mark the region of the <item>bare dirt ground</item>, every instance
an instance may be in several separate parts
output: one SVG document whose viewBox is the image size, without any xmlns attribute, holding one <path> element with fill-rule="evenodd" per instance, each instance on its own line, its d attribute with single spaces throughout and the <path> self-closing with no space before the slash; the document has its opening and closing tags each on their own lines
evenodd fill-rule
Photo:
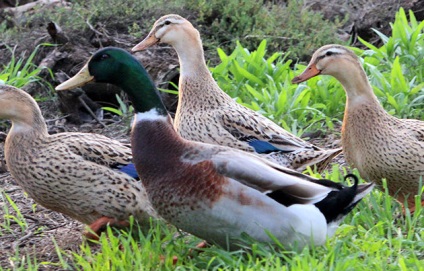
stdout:
<svg viewBox="0 0 424 271">
<path fill-rule="evenodd" d="M 0 249 L 2 252 L 0 256 L 0 267 L 7 269 L 14 269 L 17 264 L 25 260 L 23 257 L 37 258 L 39 262 L 60 262 L 56 252 L 56 247 L 66 252 L 77 252 L 82 240 L 82 235 L 83 225 L 78 222 L 72 220 L 59 213 L 51 211 L 35 204 L 33 200 L 25 195 L 21 188 L 17 185 L 9 173 L 3 173 L 0 177 L 0 185 L 2 188 L 2 195 L 0 224 L 2 225 L 0 237 Z M 12 217 L 18 215 L 11 205 L 5 198 L 5 194 L 15 203 L 26 226 L 24 230 Z M 60 268 L 47 268 L 44 270 L 60 270 Z M 18 252 L 21 258 L 16 258 Z M 4 213 L 7 208 L 8 214 Z"/>
</svg>

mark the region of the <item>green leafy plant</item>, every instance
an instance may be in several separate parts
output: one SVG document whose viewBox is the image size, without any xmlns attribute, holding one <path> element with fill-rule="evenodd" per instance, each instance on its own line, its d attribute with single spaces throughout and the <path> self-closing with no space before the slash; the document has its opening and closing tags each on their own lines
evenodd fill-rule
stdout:
<svg viewBox="0 0 424 271">
<path fill-rule="evenodd" d="M 25 57 L 17 58 L 15 55 L 15 50 L 10 48 L 9 48 L 12 53 L 11 59 L 9 63 L 3 66 L 3 68 L 0 72 L 0 84 L 6 84 L 14 86 L 20 88 L 27 84 L 31 82 L 39 81 L 40 79 L 37 75 L 41 70 L 33 62 L 35 56 L 36 56 L 39 46 L 37 46 L 26 59 Z"/>
<path fill-rule="evenodd" d="M 11 226 L 12 223 L 15 223 L 20 226 L 21 232 L 25 232 L 28 226 L 25 219 L 19 209 L 17 205 L 11 198 L 8 194 L 3 191 L 2 191 L 0 195 L 1 202 L 4 202 L 2 210 L 3 212 L 3 218 L 4 222 L 0 225 L 3 230 L 8 231 L 12 231 Z M 0 236 L 2 235 L 0 230 Z"/>
<path fill-rule="evenodd" d="M 236 41 L 241 41 L 246 48 L 253 51 L 263 39 L 269 40 L 269 48 L 271 52 L 291 52 L 291 59 L 305 59 L 319 46 L 330 43 L 342 43 L 335 34 L 337 30 L 343 23 L 345 18 L 339 20 L 329 21 L 324 19 L 322 14 L 308 9 L 302 0 L 276 1 L 250 1 L 228 0 L 207 1 L 203 0 L 190 0 L 185 2 L 188 8 L 198 12 L 198 24 L 201 32 L 215 33 L 204 39 L 204 43 L 207 48 L 214 48 L 218 46 L 227 52 L 234 48 Z"/>
<path fill-rule="evenodd" d="M 133 107 L 126 104 L 119 95 L 116 95 L 116 98 L 119 105 L 119 108 L 112 107 L 108 106 L 102 107 L 102 109 L 113 113 L 119 116 L 129 116 L 133 114 Z"/>
<path fill-rule="evenodd" d="M 280 53 L 274 53 L 270 57 L 266 57 L 267 40 L 263 40 L 255 51 L 250 52 L 238 42 L 236 48 L 230 55 L 226 55 L 223 50 L 218 49 L 218 54 L 221 60 L 220 64 L 211 69 L 214 77 L 217 81 L 221 88 L 240 103 L 263 114 L 278 124 L 298 135 L 306 131 L 313 129 L 317 129 L 326 125 L 332 125 L 332 118 L 328 117 L 336 109 L 330 106 L 325 102 L 317 101 L 314 91 L 310 89 L 306 89 L 304 85 L 293 85 L 290 81 L 295 76 L 291 68 L 292 61 L 287 59 L 287 55 Z M 328 93 L 326 92 L 321 95 L 334 97 L 334 93 Z M 336 95 L 340 96 L 345 93 L 342 91 Z"/>
<path fill-rule="evenodd" d="M 378 48 L 362 39 L 359 40 L 369 49 L 363 50 L 356 48 L 351 48 L 359 55 L 364 56 L 364 66 L 369 76 L 375 92 L 382 102 L 388 112 L 399 117 L 423 119 L 424 113 L 422 109 L 424 104 L 424 22 L 418 22 L 415 17 L 414 13 L 410 10 L 408 16 L 402 8 L 396 13 L 395 22 L 391 24 L 392 31 L 392 35 L 389 37 L 378 31 L 374 30 L 385 44 Z"/>
</svg>

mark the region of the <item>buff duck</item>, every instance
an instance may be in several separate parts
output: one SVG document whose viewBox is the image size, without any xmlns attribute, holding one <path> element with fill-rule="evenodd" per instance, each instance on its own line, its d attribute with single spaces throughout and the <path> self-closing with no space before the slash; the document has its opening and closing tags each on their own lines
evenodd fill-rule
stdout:
<svg viewBox="0 0 424 271">
<path fill-rule="evenodd" d="M 415 202 L 414 195 L 418 193 L 419 181 L 424 175 L 424 121 L 409 119 L 399 119 L 387 113 L 381 105 L 374 93 L 359 59 L 352 51 L 340 45 L 326 45 L 317 50 L 313 55 L 311 60 L 305 71 L 293 79 L 292 83 L 300 83 L 320 74 L 333 76 L 343 85 L 347 97 L 342 129 L 342 145 L 346 160 L 350 166 L 356 167 L 363 178 L 381 185 L 382 179 L 386 179 L 389 193 L 402 203 L 407 202 L 410 210 L 414 210 Z M 420 205 L 424 203 L 423 198 Z"/>
<path fill-rule="evenodd" d="M 174 122 L 174 126 L 178 133 L 185 139 L 227 146 L 258 154 L 279 164 L 302 172 L 306 167 L 316 165 L 318 170 L 322 170 L 336 155 L 340 153 L 341 149 L 324 150 L 305 141 L 293 135 L 262 115 L 239 104 L 221 89 L 211 75 L 206 64 L 200 36 L 198 31 L 190 22 L 178 15 L 171 14 L 162 17 L 156 21 L 151 31 L 146 38 L 132 49 L 133 52 L 145 49 L 157 43 L 164 43 L 172 45 L 178 54 L 180 63 L 179 100 Z"/>
<path fill-rule="evenodd" d="M 39 204 L 47 208 L 64 214 L 85 224 L 89 224 L 91 229 L 95 234 L 99 234 L 103 227 L 107 224 L 118 226 L 126 226 L 130 215 L 134 216 L 144 231 L 149 228 L 151 217 L 158 217 L 147 197 L 145 189 L 139 180 L 132 161 L 131 148 L 117 141 L 98 134 L 69 132 L 50 135 L 39 107 L 33 98 L 25 92 L 12 86 L 0 85 L 0 118 L 11 120 L 12 125 L 5 142 L 4 151 L 6 162 L 11 175 L 27 194 Z M 90 238 L 97 238 L 90 231 L 85 234 Z"/>
<path fill-rule="evenodd" d="M 96 52 L 82 69 L 73 77 L 55 89 L 61 91 L 79 86 L 91 81 L 110 83 L 120 87 L 129 97 L 135 110 L 135 117 L 132 125 L 131 142 L 135 166 L 144 184 L 151 203 L 160 216 L 185 231 L 228 249 L 238 248 L 237 240 L 243 232 L 259 241 L 272 242 L 266 229 L 285 245 L 305 245 L 311 242 L 317 245 L 323 244 L 328 236 L 332 235 L 342 219 L 372 189 L 373 184 L 358 184 L 357 179 L 352 187 L 348 187 L 326 180 L 316 179 L 266 160 L 250 153 L 224 146 L 191 141 L 184 139 L 177 133 L 154 84 L 144 68 L 134 57 L 124 50 L 116 48 L 105 48 Z"/>
</svg>

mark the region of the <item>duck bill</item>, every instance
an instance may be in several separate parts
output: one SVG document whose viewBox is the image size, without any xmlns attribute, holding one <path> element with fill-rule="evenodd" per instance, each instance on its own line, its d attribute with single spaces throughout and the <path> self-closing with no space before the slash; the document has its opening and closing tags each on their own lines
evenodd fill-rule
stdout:
<svg viewBox="0 0 424 271">
<path fill-rule="evenodd" d="M 93 76 L 89 73 L 88 64 L 86 64 L 76 75 L 64 82 L 55 88 L 58 91 L 74 89 L 94 80 L 94 76 Z"/>
<path fill-rule="evenodd" d="M 143 50 L 156 44 L 159 43 L 160 39 L 156 38 L 153 32 L 146 37 L 146 38 L 131 49 L 132 52 L 135 52 Z"/>
<path fill-rule="evenodd" d="M 316 66 L 315 64 L 310 64 L 303 73 L 293 78 L 291 82 L 294 84 L 297 84 L 305 81 L 311 78 L 320 74 L 321 72 Z"/>
</svg>

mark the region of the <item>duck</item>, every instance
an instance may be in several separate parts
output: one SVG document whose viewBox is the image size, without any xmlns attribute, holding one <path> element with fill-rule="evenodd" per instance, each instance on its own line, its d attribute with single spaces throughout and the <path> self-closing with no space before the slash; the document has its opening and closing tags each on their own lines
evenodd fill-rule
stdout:
<svg viewBox="0 0 424 271">
<path fill-rule="evenodd" d="M 159 43 L 171 44 L 178 54 L 180 65 L 179 90 L 178 103 L 174 123 L 177 132 L 185 139 L 227 146 L 254 153 L 279 164 L 302 172 L 309 166 L 321 171 L 329 164 L 331 160 L 341 152 L 341 148 L 324 150 L 290 133 L 259 113 L 239 104 L 221 89 L 210 73 L 205 61 L 201 38 L 198 30 L 186 19 L 176 14 L 170 14 L 162 17 L 155 22 L 152 29 L 145 39 L 131 49 L 134 53 Z"/>
<path fill-rule="evenodd" d="M 292 83 L 300 83 L 318 75 L 329 75 L 335 77 L 342 85 L 346 93 L 346 104 L 341 132 L 342 140 L 342 146 L 346 161 L 352 167 L 356 167 L 362 178 L 382 186 L 383 179 L 386 179 L 388 192 L 392 196 L 396 198 L 400 203 L 407 205 L 412 213 L 416 208 L 414 196 L 419 192 L 420 182 L 424 175 L 424 121 L 412 119 L 400 119 L 391 115 L 384 110 L 375 94 L 359 59 L 354 52 L 343 46 L 335 44 L 330 44 L 319 48 L 313 55 L 305 71 L 293 79 Z M 423 197 L 421 197 L 421 205 L 424 205 Z"/>
<path fill-rule="evenodd" d="M 127 50 L 111 47 L 106 47 L 96 52 L 76 75 L 56 87 L 56 91 L 65 91 L 92 82 L 99 82 L 113 84 L 121 88 L 128 96 L 134 109 L 134 118 L 131 129 L 131 145 L 135 167 L 145 187 L 150 201 L 159 215 L 171 224 L 184 231 L 229 250 L 238 249 L 244 233 L 261 242 L 272 243 L 271 234 L 289 248 L 293 246 L 297 248 L 311 244 L 323 245 L 328 236 L 332 236 L 338 225 L 360 200 L 372 190 L 374 183 L 358 184 L 357 177 L 352 186 L 347 186 L 328 180 L 315 178 L 285 167 L 251 153 L 226 146 L 193 141 L 185 139 L 177 132 L 154 83 L 142 65 Z"/>
<path fill-rule="evenodd" d="M 0 119 L 10 120 L 12 124 L 5 141 L 4 152 L 6 163 L 11 176 L 36 203 L 51 210 L 62 213 L 89 226 L 85 234 L 87 238 L 95 240 L 107 224 L 120 228 L 128 226 L 130 216 L 134 216 L 135 220 L 140 224 L 140 229 L 146 233 L 150 227 L 151 219 L 159 218 L 149 200 L 132 162 L 132 155 L 131 148 L 127 145 L 99 134 L 71 132 L 65 132 L 50 135 L 38 104 L 29 94 L 18 88 L 7 85 L 0 85 Z"/>
</svg>

